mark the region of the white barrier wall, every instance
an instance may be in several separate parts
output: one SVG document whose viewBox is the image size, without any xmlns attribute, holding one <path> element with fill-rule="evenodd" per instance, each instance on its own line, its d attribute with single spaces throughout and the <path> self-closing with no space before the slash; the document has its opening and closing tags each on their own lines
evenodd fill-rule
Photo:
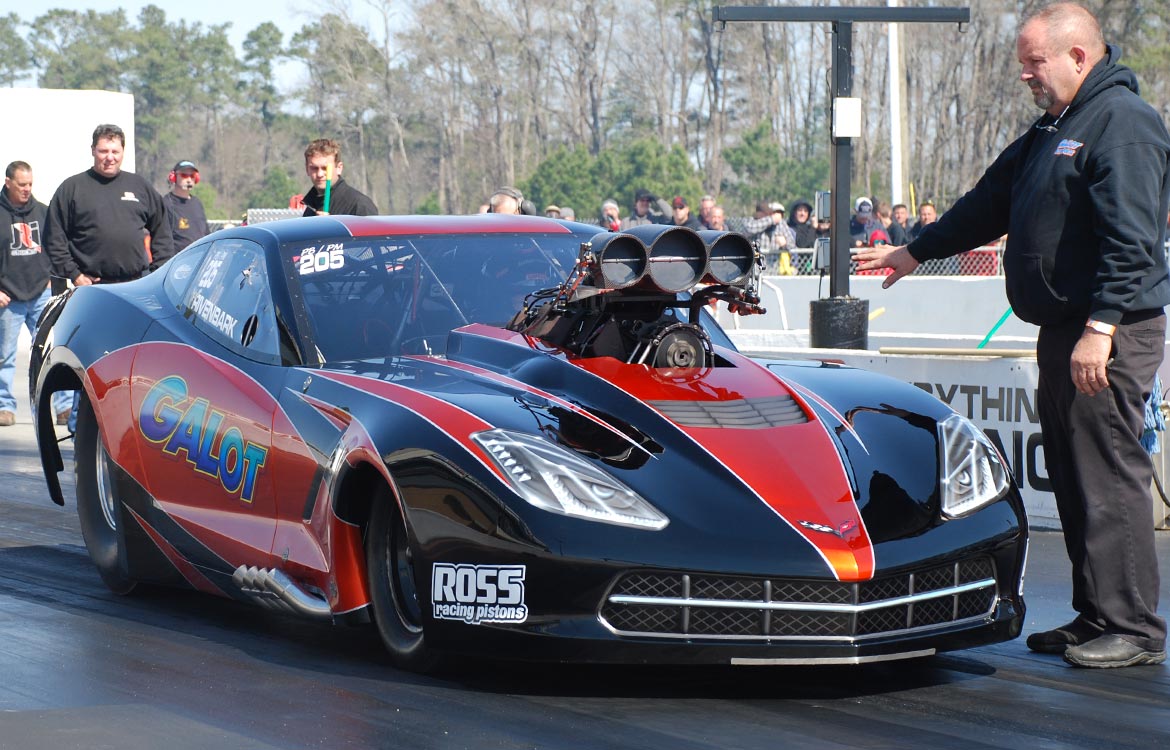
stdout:
<svg viewBox="0 0 1170 750">
<path fill-rule="evenodd" d="M 0 170 L 16 159 L 30 163 L 34 177 L 33 195 L 47 205 L 62 180 L 92 167 L 91 142 L 93 132 L 97 125 L 107 123 L 115 124 L 125 132 L 127 141 L 122 169 L 135 172 L 134 139 L 134 100 L 132 95 L 110 91 L 21 88 L 0 88 L 0 111 L 5 115 L 0 120 Z"/>
</svg>

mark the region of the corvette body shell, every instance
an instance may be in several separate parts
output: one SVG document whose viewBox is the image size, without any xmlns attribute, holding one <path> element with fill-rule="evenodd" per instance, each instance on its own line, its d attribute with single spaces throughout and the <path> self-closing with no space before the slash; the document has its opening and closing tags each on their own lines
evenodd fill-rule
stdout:
<svg viewBox="0 0 1170 750">
<path fill-rule="evenodd" d="M 876 374 L 817 361 L 762 362 L 741 355 L 709 319 L 717 366 L 679 370 L 658 369 L 605 357 L 581 357 L 505 328 L 498 314 L 469 300 L 478 295 L 511 299 L 495 242 L 527 254 L 520 282 L 549 285 L 560 280 L 532 270 L 549 258 L 566 268 L 597 229 L 538 217 L 299 218 L 215 233 L 139 282 L 81 288 L 53 301 L 35 338 L 30 382 L 49 496 L 63 504 L 57 473 L 64 469 L 52 422 L 51 392 L 77 388 L 91 405 L 109 461 L 119 534 L 117 572 L 130 580 L 175 585 L 353 625 L 369 621 L 372 581 L 365 554 L 372 505 L 393 502 L 408 532 L 417 603 L 428 643 L 438 649 L 509 657 L 624 662 L 849 663 L 924 655 L 1011 639 L 1021 632 L 1027 527 L 1017 488 L 961 519 L 941 513 L 938 424 L 953 412 L 918 388 Z M 669 519 L 658 531 L 551 512 L 527 502 L 477 436 L 495 430 L 536 436 L 610 474 Z M 390 306 L 316 279 L 369 261 L 370 252 L 383 253 L 373 267 L 410 299 Z M 248 571 L 287 583 L 297 596 L 279 596 L 248 579 Z M 249 300 L 242 313 L 232 306 L 243 289 Z"/>
</svg>

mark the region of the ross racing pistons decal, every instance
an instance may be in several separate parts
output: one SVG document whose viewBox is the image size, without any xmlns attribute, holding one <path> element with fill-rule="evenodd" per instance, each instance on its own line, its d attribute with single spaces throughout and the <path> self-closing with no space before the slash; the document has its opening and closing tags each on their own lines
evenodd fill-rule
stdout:
<svg viewBox="0 0 1170 750">
<path fill-rule="evenodd" d="M 508 565 L 504 566 L 434 563 L 432 574 L 432 601 L 434 618 L 460 621 L 470 624 L 493 623 L 521 623 L 526 621 L 528 612 L 525 602 L 525 565 Z"/>
<path fill-rule="evenodd" d="M 244 502 L 252 502 L 257 476 L 266 463 L 268 449 L 244 438 L 241 430 L 235 426 L 224 428 L 225 413 L 212 407 L 205 398 L 189 399 L 187 382 L 177 374 L 160 379 L 152 386 L 142 403 L 137 420 L 139 429 L 146 440 L 161 445 L 163 453 L 177 457 L 180 450 L 186 453 L 186 462 L 192 465 L 195 472 L 216 478 L 228 494 L 239 495 Z"/>
</svg>

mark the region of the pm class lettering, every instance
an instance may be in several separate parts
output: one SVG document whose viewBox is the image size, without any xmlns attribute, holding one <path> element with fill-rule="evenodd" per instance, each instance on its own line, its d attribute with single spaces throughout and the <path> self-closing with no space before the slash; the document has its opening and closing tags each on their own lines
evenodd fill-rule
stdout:
<svg viewBox="0 0 1170 750">
<path fill-rule="evenodd" d="M 1007 443 L 997 428 L 983 427 L 985 433 L 1013 469 L 1013 475 L 1018 485 L 1029 487 L 1036 491 L 1052 493 L 1051 483 L 1042 464 L 1043 444 L 1039 426 L 1035 389 L 1008 386 L 990 387 L 985 385 L 914 382 L 915 386 L 935 396 L 973 421 L 985 423 L 989 421 L 1018 424 L 1026 429 L 1011 429 Z"/>
<path fill-rule="evenodd" d="M 185 451 L 186 462 L 192 465 L 195 472 L 216 478 L 228 494 L 239 495 L 244 502 L 252 502 L 258 474 L 266 463 L 267 449 L 243 438 L 242 432 L 235 425 L 224 429 L 225 413 L 213 408 L 207 399 L 189 399 L 187 383 L 179 375 L 171 375 L 158 380 L 148 392 L 139 411 L 138 426 L 146 440 L 161 445 L 163 452 L 177 457 L 180 451 Z"/>
</svg>

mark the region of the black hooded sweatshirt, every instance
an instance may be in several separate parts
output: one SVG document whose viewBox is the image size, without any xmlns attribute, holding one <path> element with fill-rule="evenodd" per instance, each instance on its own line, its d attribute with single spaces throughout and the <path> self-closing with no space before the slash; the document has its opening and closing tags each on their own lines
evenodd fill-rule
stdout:
<svg viewBox="0 0 1170 750">
<path fill-rule="evenodd" d="M 1138 96 L 1138 84 L 1132 71 L 1118 63 L 1119 52 L 1113 46 L 1093 69 L 1061 117 L 1045 114 L 999 156 L 975 186 L 907 247 L 914 259 L 942 258 L 986 244 L 1007 233 L 1004 263 L 1008 299 L 1017 317 L 1037 325 L 1052 325 L 1089 318 L 1116 325 L 1125 313 L 1156 310 L 1170 303 L 1170 280 L 1163 243 L 1170 200 L 1170 137 L 1159 115 Z"/>
<path fill-rule="evenodd" d="M 42 235 L 45 230 L 47 207 L 32 197 L 20 208 L 13 206 L 5 189 L 0 189 L 0 263 L 0 289 L 14 300 L 29 301 L 38 298 L 44 291 L 50 278 L 50 262 L 42 247 Z"/>
</svg>

